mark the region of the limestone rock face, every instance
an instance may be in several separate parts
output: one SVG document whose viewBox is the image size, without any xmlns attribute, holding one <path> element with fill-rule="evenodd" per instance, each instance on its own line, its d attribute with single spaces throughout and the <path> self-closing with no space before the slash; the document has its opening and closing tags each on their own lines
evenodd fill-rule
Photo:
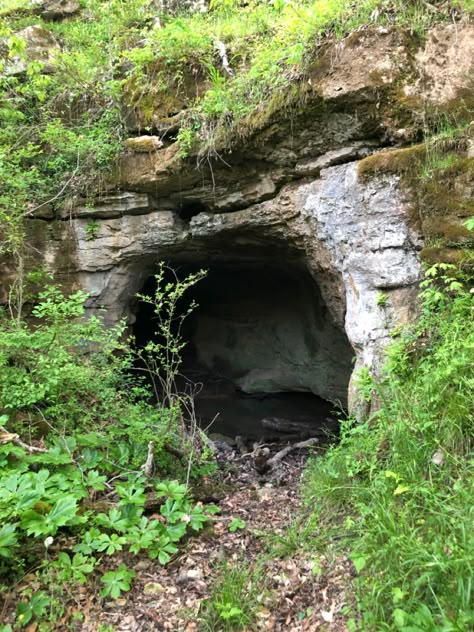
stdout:
<svg viewBox="0 0 474 632">
<path fill-rule="evenodd" d="M 259 117 L 231 146 L 216 142 L 213 153 L 183 158 L 175 138 L 183 114 L 172 109 L 173 123 L 158 115 L 161 104 L 157 103 L 148 136 L 132 136 L 125 144 L 120 162 L 104 193 L 56 210 L 54 220 L 37 218 L 29 222 L 30 240 L 49 268 L 69 287 L 81 287 L 90 293 L 89 311 L 105 308 L 105 319 L 112 324 L 123 318 L 132 326 L 137 316 L 137 295 L 163 259 L 177 267 L 206 267 L 221 280 L 202 304 L 193 326 L 193 350 L 200 363 L 210 371 L 222 375 L 246 392 L 309 391 L 328 399 L 346 400 L 348 384 L 354 411 L 352 369 L 367 366 L 377 370 L 392 327 L 413 319 L 420 276 L 419 254 L 424 244 L 419 223 L 414 221 L 413 202 L 404 180 L 388 171 L 360 177 L 358 163 L 369 155 L 419 140 L 424 124 L 422 108 L 442 108 L 463 97 L 463 90 L 471 82 L 474 57 L 472 25 L 438 26 L 421 46 L 412 34 L 382 29 L 354 33 L 338 44 L 325 46 L 301 88 L 304 95 L 289 117 L 275 103 L 254 116 Z M 456 176 L 451 193 L 467 200 L 472 195 L 471 168 Z M 456 234 L 463 227 L 453 224 L 448 230 Z M 140 135 L 140 125 L 129 128 Z M 436 235 L 439 222 L 429 230 Z"/>
<path fill-rule="evenodd" d="M 416 54 L 416 61 L 419 79 L 411 86 L 407 86 L 406 91 L 409 95 L 415 94 L 436 106 L 454 101 L 459 97 L 471 95 L 474 88 L 474 26 L 466 25 L 461 28 L 454 24 L 439 26 L 431 31 L 425 46 Z"/>
<path fill-rule="evenodd" d="M 345 289 L 346 307 L 345 328 L 352 345 L 358 353 L 358 361 L 367 366 L 372 366 L 376 360 L 379 349 L 388 341 L 389 329 L 397 323 L 409 320 L 408 314 L 400 312 L 400 304 L 405 305 L 407 310 L 414 306 L 410 296 L 420 277 L 420 267 L 417 255 L 422 240 L 409 227 L 407 220 L 407 203 L 399 189 L 397 178 L 392 176 L 364 183 L 358 180 L 356 163 L 346 166 L 336 167 L 323 171 L 321 179 L 308 186 L 302 213 L 312 220 L 319 239 L 330 252 L 334 267 L 341 273 Z"/>
<path fill-rule="evenodd" d="M 43 68 L 43 72 L 51 72 L 54 70 L 53 63 L 54 57 L 59 49 L 59 47 L 52 33 L 41 24 L 26 27 L 15 35 L 25 40 L 25 54 L 27 61 L 38 61 L 44 64 Z M 26 72 L 26 62 L 19 58 L 14 58 L 9 60 L 6 66 L 6 73 L 13 75 L 20 74 Z"/>
<path fill-rule="evenodd" d="M 417 254 L 422 242 L 407 222 L 408 205 L 395 176 L 385 176 L 362 182 L 357 175 L 357 161 L 322 169 L 319 178 L 285 185 L 273 198 L 233 212 L 200 211 L 186 220 L 175 210 L 160 209 L 160 202 L 145 194 L 123 193 L 106 196 L 93 208 L 79 206 L 67 226 L 75 235 L 74 269 L 81 286 L 90 294 L 89 309 L 106 308 L 106 319 L 112 323 L 123 317 L 133 324 L 137 295 L 161 259 L 178 265 L 191 264 L 220 268 L 222 276 L 222 293 L 199 313 L 194 341 L 201 364 L 226 376 L 247 392 L 309 391 L 328 399 L 346 400 L 353 353 L 359 365 L 377 366 L 381 351 L 389 338 L 389 328 L 410 318 L 420 269 Z M 262 286 L 248 298 L 238 287 L 244 279 L 258 277 Z M 100 219 L 94 240 L 86 229 L 91 217 Z M 50 245 L 48 257 L 54 261 L 62 240 Z M 226 277 L 222 271 L 230 266 L 243 272 Z M 278 266 L 287 270 L 282 276 L 273 277 Z M 292 279 L 280 285 L 273 278 L 286 278 Z M 266 278 L 260 270 L 269 270 Z"/>
<path fill-rule="evenodd" d="M 155 136 L 148 136 L 144 135 L 146 136 L 134 137 L 126 140 L 124 143 L 125 148 L 133 152 L 140 153 L 146 153 L 154 151 L 163 147 L 163 142 L 159 137 Z"/>
</svg>

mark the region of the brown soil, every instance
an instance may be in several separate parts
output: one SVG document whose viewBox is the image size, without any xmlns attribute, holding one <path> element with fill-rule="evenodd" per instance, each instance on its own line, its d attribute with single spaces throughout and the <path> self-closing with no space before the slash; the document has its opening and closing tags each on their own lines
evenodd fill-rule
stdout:
<svg viewBox="0 0 474 632">
<path fill-rule="evenodd" d="M 335 553 L 330 542 L 323 552 L 308 547 L 279 556 L 279 549 L 268 554 L 269 543 L 281 536 L 284 541 L 289 524 L 305 512 L 299 492 L 300 480 L 308 452 L 303 450 L 289 454 L 274 477 L 263 478 L 255 470 L 252 458 L 229 449 L 221 457 L 222 473 L 218 485 L 202 486 L 197 492 L 205 501 L 216 498 L 221 511 L 204 531 L 189 539 L 166 567 L 145 557 L 124 555 L 107 558 L 112 569 L 124 562 L 136 571 L 132 590 L 115 601 L 101 599 L 99 595 L 101 586 L 98 578 L 81 587 L 70 598 L 64 617 L 51 629 L 87 632 L 150 632 L 154 631 L 195 632 L 212 629 L 219 632 L 224 626 L 203 627 L 203 602 L 211 596 L 213 583 L 223 563 L 243 565 L 253 569 L 257 563 L 263 564 L 264 591 L 257 590 L 256 622 L 254 626 L 235 629 L 246 630 L 264 630 L 300 632 L 318 630 L 347 631 L 344 606 L 353 605 L 354 598 L 350 587 L 354 572 L 351 561 Z M 245 528 L 230 533 L 229 526 L 235 517 L 245 521 Z M 28 582 L 34 589 L 34 576 L 30 575 L 15 590 L 22 591 Z M 43 629 L 33 623 L 26 628 L 27 632 L 36 632 Z M 83 622 L 71 623 L 75 614 L 82 614 Z M 8 600 L 13 607 L 17 596 L 13 590 Z M 282 445 L 272 445 L 271 454 L 280 449 Z"/>
</svg>

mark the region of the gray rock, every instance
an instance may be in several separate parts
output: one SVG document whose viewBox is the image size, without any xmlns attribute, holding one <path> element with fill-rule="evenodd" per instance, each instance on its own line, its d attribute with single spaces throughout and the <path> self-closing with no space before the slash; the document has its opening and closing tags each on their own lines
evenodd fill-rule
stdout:
<svg viewBox="0 0 474 632">
<path fill-rule="evenodd" d="M 71 208 L 65 207 L 61 212 L 61 218 L 66 219 L 71 217 L 82 218 L 96 218 L 105 219 L 118 218 L 124 215 L 137 215 L 146 213 L 152 211 L 153 208 L 148 195 L 145 193 L 123 192 L 110 193 L 96 198 L 93 203 L 80 203 Z"/>
<path fill-rule="evenodd" d="M 16 36 L 24 40 L 25 44 L 24 58 L 20 57 L 14 57 L 8 60 L 4 72 L 9 75 L 15 75 L 22 74 L 26 71 L 28 63 L 34 61 L 43 63 L 43 73 L 49 73 L 54 71 L 54 58 L 59 49 L 59 47 L 52 33 L 41 24 L 38 24 L 27 27 L 16 33 Z"/>
<path fill-rule="evenodd" d="M 80 10 L 80 3 L 76 0 L 45 0 L 39 4 L 40 13 L 43 18 L 47 20 L 60 20 L 77 14 Z"/>
<path fill-rule="evenodd" d="M 107 320 L 113 323 L 123 316 L 133 323 L 134 297 L 155 268 L 157 259 L 201 262 L 212 256 L 215 261 L 240 261 L 256 268 L 271 266 L 268 273 L 260 273 L 262 286 L 254 290 L 252 302 L 245 298 L 245 289 L 223 283 L 220 301 L 226 310 L 202 307 L 196 317 L 195 347 L 199 361 L 211 371 L 225 375 L 246 392 L 308 391 L 330 400 L 347 401 L 347 387 L 352 369 L 352 353 L 357 357 L 356 368 L 363 365 L 377 367 L 391 327 L 412 317 L 420 268 L 417 255 L 421 241 L 407 223 L 408 206 L 396 177 L 385 176 L 362 182 L 357 175 L 357 162 L 322 169 L 320 178 L 283 187 L 273 198 L 232 213 L 199 213 L 185 224 L 175 212 L 153 208 L 167 202 L 155 199 L 145 193 L 121 192 L 98 198 L 93 207 L 77 205 L 67 228 L 75 234 L 74 266 L 80 283 L 91 296 L 89 309 L 105 306 Z M 284 271 L 291 248 L 299 252 L 308 273 L 296 272 L 294 264 Z M 91 217 L 98 218 L 99 226 L 95 240 L 88 239 L 87 227 Z M 278 279 L 287 279 L 283 288 L 271 278 L 277 264 L 283 267 Z M 377 301 L 380 290 L 387 295 L 386 305 L 382 310 Z M 46 256 L 53 262 L 58 242 Z M 239 284 L 248 282 L 243 271 Z"/>
<path fill-rule="evenodd" d="M 351 160 L 360 159 L 369 155 L 374 152 L 374 147 L 369 144 L 360 142 L 328 152 L 314 159 L 312 158 L 297 162 L 295 168 L 296 173 L 305 176 L 310 176 L 319 175 L 322 169 L 335 165 L 347 162 Z"/>
</svg>

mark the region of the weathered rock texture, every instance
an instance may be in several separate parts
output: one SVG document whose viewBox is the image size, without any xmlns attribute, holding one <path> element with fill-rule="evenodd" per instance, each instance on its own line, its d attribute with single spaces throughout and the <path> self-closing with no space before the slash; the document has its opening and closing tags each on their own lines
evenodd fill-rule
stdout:
<svg viewBox="0 0 474 632">
<path fill-rule="evenodd" d="M 222 296 L 217 305 L 204 304 L 195 340 L 203 365 L 236 379 L 236 384 L 247 392 L 307 390 L 326 398 L 344 400 L 351 369 L 351 347 L 357 355 L 359 363 L 372 365 L 389 336 L 389 330 L 395 323 L 409 319 L 420 268 L 416 253 L 420 246 L 419 236 L 406 223 L 407 203 L 397 186 L 399 180 L 392 175 L 360 183 L 357 174 L 357 162 L 326 168 L 316 180 L 288 184 L 273 198 L 230 213 L 200 212 L 185 222 L 176 211 L 155 209 L 156 199 L 145 206 L 145 194 L 124 194 L 106 198 L 97 207 L 98 229 L 94 239 L 88 239 L 89 209 L 78 209 L 78 217 L 64 224 L 64 231 L 73 231 L 75 237 L 74 266 L 80 285 L 91 294 L 90 309 L 105 307 L 105 318 L 112 323 L 123 317 L 133 322 L 136 295 L 161 259 L 177 264 L 198 263 L 204 266 L 232 266 L 232 273 L 227 280 L 222 275 Z M 297 277 L 283 285 L 283 295 L 268 276 L 267 287 L 262 281 L 262 270 L 273 269 L 278 265 Z M 259 276 L 261 286 L 258 292 L 249 292 L 245 303 L 242 284 L 249 276 Z M 47 256 L 53 263 L 67 241 L 63 238 L 49 245 Z M 305 280 L 313 283 L 312 300 L 295 288 Z M 221 318 L 222 303 L 231 311 L 226 318 Z M 234 271 L 240 266 L 243 272 L 240 282 Z M 274 299 L 273 314 L 267 314 L 271 306 L 270 297 Z"/>
<path fill-rule="evenodd" d="M 152 117 L 152 137 L 144 138 L 138 124 L 144 117 L 138 110 L 129 118 L 139 138 L 127 142 L 119 169 L 105 194 L 56 211 L 56 221 L 31 220 L 30 237 L 51 268 L 71 285 L 80 285 L 90 293 L 89 309 L 105 308 L 108 322 L 124 317 L 132 324 L 136 307 L 135 297 L 160 260 L 242 270 L 263 279 L 263 270 L 287 269 L 295 284 L 304 283 L 306 289 L 296 295 L 288 289 L 288 305 L 270 282 L 241 307 L 228 299 L 230 313 L 226 321 L 220 306 L 217 317 L 212 315 L 215 306 L 207 305 L 201 314 L 195 341 L 202 363 L 215 370 L 227 362 L 226 370 L 244 390 L 308 390 L 328 398 L 343 398 L 350 374 L 350 354 L 355 353 L 357 365 L 377 367 L 392 326 L 410 320 L 416 307 L 416 289 L 420 274 L 419 253 L 423 240 L 413 209 L 413 195 L 402 178 L 390 170 L 367 177 L 358 176 L 358 161 L 367 156 L 420 137 L 429 107 L 456 109 L 465 97 L 464 89 L 472 79 L 474 29 L 468 25 L 439 27 L 416 52 L 414 37 L 383 30 L 355 33 L 337 46 L 325 48 L 301 88 L 302 96 L 288 118 L 280 111 L 277 99 L 254 120 L 241 125 L 240 140 L 217 139 L 218 152 L 182 160 L 177 145 L 164 129 L 167 118 Z M 268 294 L 276 298 L 273 317 L 265 316 Z M 224 290 L 223 297 L 232 297 L 232 287 Z M 244 301 L 241 289 L 236 294 Z"/>
<path fill-rule="evenodd" d="M 25 73 L 27 66 L 27 62 L 40 62 L 43 66 L 43 72 L 48 73 L 54 71 L 54 59 L 59 50 L 59 46 L 51 32 L 40 24 L 27 27 L 17 33 L 17 36 L 25 41 L 25 48 L 24 55 L 26 59 L 18 56 L 6 60 L 5 74 L 14 75 Z"/>
</svg>

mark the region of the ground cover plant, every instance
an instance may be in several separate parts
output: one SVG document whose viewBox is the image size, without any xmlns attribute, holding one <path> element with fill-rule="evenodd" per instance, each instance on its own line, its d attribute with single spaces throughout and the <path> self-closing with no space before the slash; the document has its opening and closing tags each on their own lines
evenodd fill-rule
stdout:
<svg viewBox="0 0 474 632">
<path fill-rule="evenodd" d="M 134 357 L 128 344 L 122 342 L 123 326 L 107 329 L 98 317 L 84 318 L 84 292 L 64 295 L 57 287 L 49 286 L 39 294 L 32 314 L 34 326 L 4 313 L 0 322 L 0 576 L 3 594 L 27 573 L 35 577 L 26 586 L 17 605 L 16 626 L 26 626 L 33 618 L 52 628 L 74 603 L 75 584 L 96 584 L 101 597 L 115 599 L 130 588 L 135 572 L 129 568 L 129 563 L 138 553 L 165 565 L 178 550 L 178 545 L 188 532 L 200 531 L 216 508 L 192 502 L 187 483 L 203 463 L 197 443 L 183 422 L 183 401 L 175 391 L 173 400 L 152 403 L 150 387 L 132 372 Z M 194 277 L 163 286 L 158 276 L 158 289 L 154 296 L 141 298 L 172 305 L 194 282 Z M 170 333 L 165 343 L 169 365 L 160 357 L 159 371 L 162 367 L 169 383 L 179 370 L 180 335 Z M 162 312 L 161 325 L 167 329 L 175 316 L 173 309 Z M 156 342 L 152 353 L 140 352 L 151 364 L 161 348 Z"/>
</svg>

